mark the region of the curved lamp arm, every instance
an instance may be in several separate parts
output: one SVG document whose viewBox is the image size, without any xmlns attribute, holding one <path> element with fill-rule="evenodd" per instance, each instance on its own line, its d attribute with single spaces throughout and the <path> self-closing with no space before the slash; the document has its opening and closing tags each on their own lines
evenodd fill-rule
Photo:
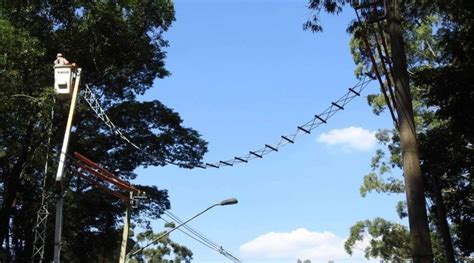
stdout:
<svg viewBox="0 0 474 263">
<path fill-rule="evenodd" d="M 204 210 L 200 212 L 194 216 L 162 234 L 154 239 L 144 246 L 132 252 L 129 252 L 126 257 L 127 261 L 131 256 L 135 255 L 146 248 L 153 244 L 177 229 L 197 217 L 211 209 L 217 206 L 221 206 L 237 204 L 238 200 L 235 198 L 229 198 L 210 206 Z"/>
</svg>

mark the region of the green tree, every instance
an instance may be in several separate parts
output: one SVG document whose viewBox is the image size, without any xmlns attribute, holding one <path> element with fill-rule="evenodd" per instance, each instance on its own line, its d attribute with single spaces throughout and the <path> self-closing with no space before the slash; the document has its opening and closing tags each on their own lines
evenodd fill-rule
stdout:
<svg viewBox="0 0 474 263">
<path fill-rule="evenodd" d="M 370 245 L 366 247 L 364 252 L 367 259 L 371 258 L 379 258 L 383 260 L 398 260 L 408 258 L 410 257 L 409 234 L 407 227 L 400 224 L 390 222 L 381 218 L 376 218 L 373 220 L 358 221 L 350 230 L 350 235 L 344 245 L 346 252 L 351 255 L 355 246 L 357 241 L 361 241 L 365 238 L 369 238 Z"/>
<path fill-rule="evenodd" d="M 21 1 L 5 1 L 0 4 L 0 103 L 0 233 L 1 255 L 7 262 L 24 260 L 31 257 L 34 220 L 39 206 L 43 177 L 47 176 L 47 186 L 53 186 L 52 177 L 63 136 L 68 106 L 67 101 L 56 100 L 52 89 L 53 79 L 52 62 L 57 52 L 62 52 L 69 60 L 77 63 L 83 70 L 82 83 L 88 85 L 98 97 L 108 115 L 127 137 L 145 151 L 138 151 L 122 141 L 83 104 L 78 105 L 69 150 L 83 153 L 124 179 L 132 179 L 137 176 L 133 171 L 140 166 L 162 166 L 171 162 L 183 167 L 193 167 L 199 163 L 206 150 L 206 143 L 195 130 L 183 126 L 178 114 L 158 101 L 142 101 L 136 98 L 151 88 L 155 79 L 167 77 L 170 73 L 163 67 L 168 43 L 162 36 L 174 20 L 174 8 L 170 0 L 153 0 L 143 1 L 127 0 L 123 1 L 38 1 L 25 3 Z M 125 210 L 124 204 L 100 192 L 79 178 L 73 177 L 74 166 L 71 161 L 67 164 L 66 181 L 69 190 L 65 202 L 64 248 L 63 258 L 68 262 L 93 262 L 105 259 L 113 261 L 117 258 L 120 241 L 120 219 Z M 166 190 L 160 190 L 155 187 L 138 186 L 147 192 L 148 198 L 134 211 L 133 218 L 138 224 L 146 225 L 169 207 Z M 51 258 L 53 223 L 49 221 L 46 257 Z M 48 174 L 43 174 L 46 152 L 50 153 Z M 50 133 L 51 145 L 46 145 Z"/>
<path fill-rule="evenodd" d="M 411 80 L 411 87 L 419 141 L 419 152 L 425 187 L 425 195 L 431 202 L 429 209 L 432 228 L 437 230 L 438 234 L 432 235 L 432 239 L 441 238 L 442 248 L 438 250 L 438 259 L 445 256 L 450 262 L 454 262 L 454 251 L 452 247 L 453 242 L 458 254 L 469 255 L 474 251 L 472 244 L 474 235 L 472 175 L 472 135 L 473 119 L 472 114 L 464 114 L 473 111 L 472 101 L 474 88 L 472 79 L 473 65 L 473 17 L 474 4 L 470 1 L 429 1 L 400 1 L 407 54 L 407 58 Z M 377 133 L 377 139 L 387 147 L 387 151 L 377 150 L 371 164 L 372 172 L 365 176 L 361 188 L 362 197 L 372 191 L 390 193 L 399 193 L 404 191 L 404 184 L 394 168 L 401 168 L 401 152 L 398 132 L 394 130 L 382 130 Z M 356 65 L 356 75 L 368 74 L 373 76 L 374 68 L 364 48 L 357 22 L 353 21 L 347 30 L 352 34 L 351 47 Z M 310 0 L 309 7 L 318 12 L 305 24 L 305 28 L 315 31 L 322 31 L 317 14 L 321 10 L 337 14 L 352 1 L 340 0 L 326 1 Z M 380 114 L 388 108 L 383 94 L 368 95 L 368 101 L 375 114 Z M 376 25 L 368 28 L 369 36 L 376 32 L 380 34 Z M 402 204 L 397 207 L 398 213 L 405 213 Z M 375 38 L 369 37 L 369 42 L 376 47 Z M 434 249 L 439 248 L 439 242 L 433 242 Z M 375 65 L 383 75 L 381 64 Z M 380 61 L 381 57 L 375 52 L 376 59 Z M 354 229 L 362 229 L 357 223 Z M 383 77 L 390 79 L 390 75 Z M 387 231 L 386 235 L 393 234 Z M 454 233 L 449 233 L 450 228 Z"/>
<path fill-rule="evenodd" d="M 131 262 L 141 262 L 164 263 L 180 263 L 191 262 L 193 254 L 188 248 L 177 243 L 172 241 L 169 237 L 170 236 L 166 236 L 154 242 L 153 246 L 144 249 L 131 258 Z M 162 232 L 155 233 L 150 229 L 138 234 L 137 238 L 138 244 L 137 242 L 131 251 L 134 251 L 140 248 L 140 243 L 146 243 L 151 242 L 161 235 L 163 235 L 167 230 L 175 227 L 174 223 L 166 223 L 165 226 L 166 230 Z"/>
</svg>

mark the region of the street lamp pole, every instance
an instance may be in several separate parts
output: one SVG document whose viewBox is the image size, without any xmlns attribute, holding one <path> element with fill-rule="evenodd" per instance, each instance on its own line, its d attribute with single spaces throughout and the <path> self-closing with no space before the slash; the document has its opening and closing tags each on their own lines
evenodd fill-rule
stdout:
<svg viewBox="0 0 474 263">
<path fill-rule="evenodd" d="M 211 209 L 217 206 L 233 205 L 234 204 L 238 203 L 238 200 L 235 198 L 230 198 L 217 203 L 212 205 L 207 208 L 189 219 L 185 221 L 173 228 L 167 231 L 151 241 L 147 245 L 127 254 L 126 261 L 127 263 L 131 256 L 135 255 L 151 245 L 155 243 L 161 239 L 162 238 L 168 235 L 172 232 L 189 222 L 199 216 Z"/>
</svg>

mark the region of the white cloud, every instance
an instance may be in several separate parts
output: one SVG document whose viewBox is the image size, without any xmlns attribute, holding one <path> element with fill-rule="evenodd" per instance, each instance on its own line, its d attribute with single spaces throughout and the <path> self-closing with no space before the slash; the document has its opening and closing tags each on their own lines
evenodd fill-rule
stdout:
<svg viewBox="0 0 474 263">
<path fill-rule="evenodd" d="M 366 262 L 361 252 L 357 250 L 351 258 L 343 248 L 345 239 L 337 236 L 330 232 L 311 232 L 304 228 L 300 228 L 289 232 L 278 233 L 274 232 L 266 233 L 244 244 L 240 248 L 240 254 L 243 259 L 261 261 L 271 260 L 275 261 L 280 260 L 288 260 L 288 262 L 295 262 L 298 258 L 303 260 L 308 259 L 318 262 L 333 260 L 352 260 L 352 262 Z M 362 244 L 357 246 L 359 248 Z"/>
<path fill-rule="evenodd" d="M 334 129 L 326 133 L 323 133 L 318 137 L 317 141 L 323 143 L 331 145 L 341 145 L 346 148 L 354 149 L 359 150 L 369 150 L 373 148 L 377 142 L 375 137 L 375 133 L 365 129 L 359 127 L 355 127 L 351 126 L 351 127 L 340 129 Z"/>
</svg>

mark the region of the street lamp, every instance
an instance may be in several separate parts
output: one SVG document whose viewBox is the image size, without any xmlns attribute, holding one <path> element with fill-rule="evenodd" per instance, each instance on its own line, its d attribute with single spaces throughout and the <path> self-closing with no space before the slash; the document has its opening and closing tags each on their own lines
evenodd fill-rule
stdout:
<svg viewBox="0 0 474 263">
<path fill-rule="evenodd" d="M 238 200 L 235 198 L 230 198 L 222 201 L 218 203 L 212 205 L 202 211 L 194 216 L 162 234 L 144 246 L 132 252 L 127 253 L 126 261 L 127 263 L 131 256 L 135 255 L 146 248 L 158 241 L 162 238 L 168 235 L 172 232 L 189 222 L 199 216 L 211 209 L 217 206 L 223 206 L 237 204 Z"/>
</svg>

